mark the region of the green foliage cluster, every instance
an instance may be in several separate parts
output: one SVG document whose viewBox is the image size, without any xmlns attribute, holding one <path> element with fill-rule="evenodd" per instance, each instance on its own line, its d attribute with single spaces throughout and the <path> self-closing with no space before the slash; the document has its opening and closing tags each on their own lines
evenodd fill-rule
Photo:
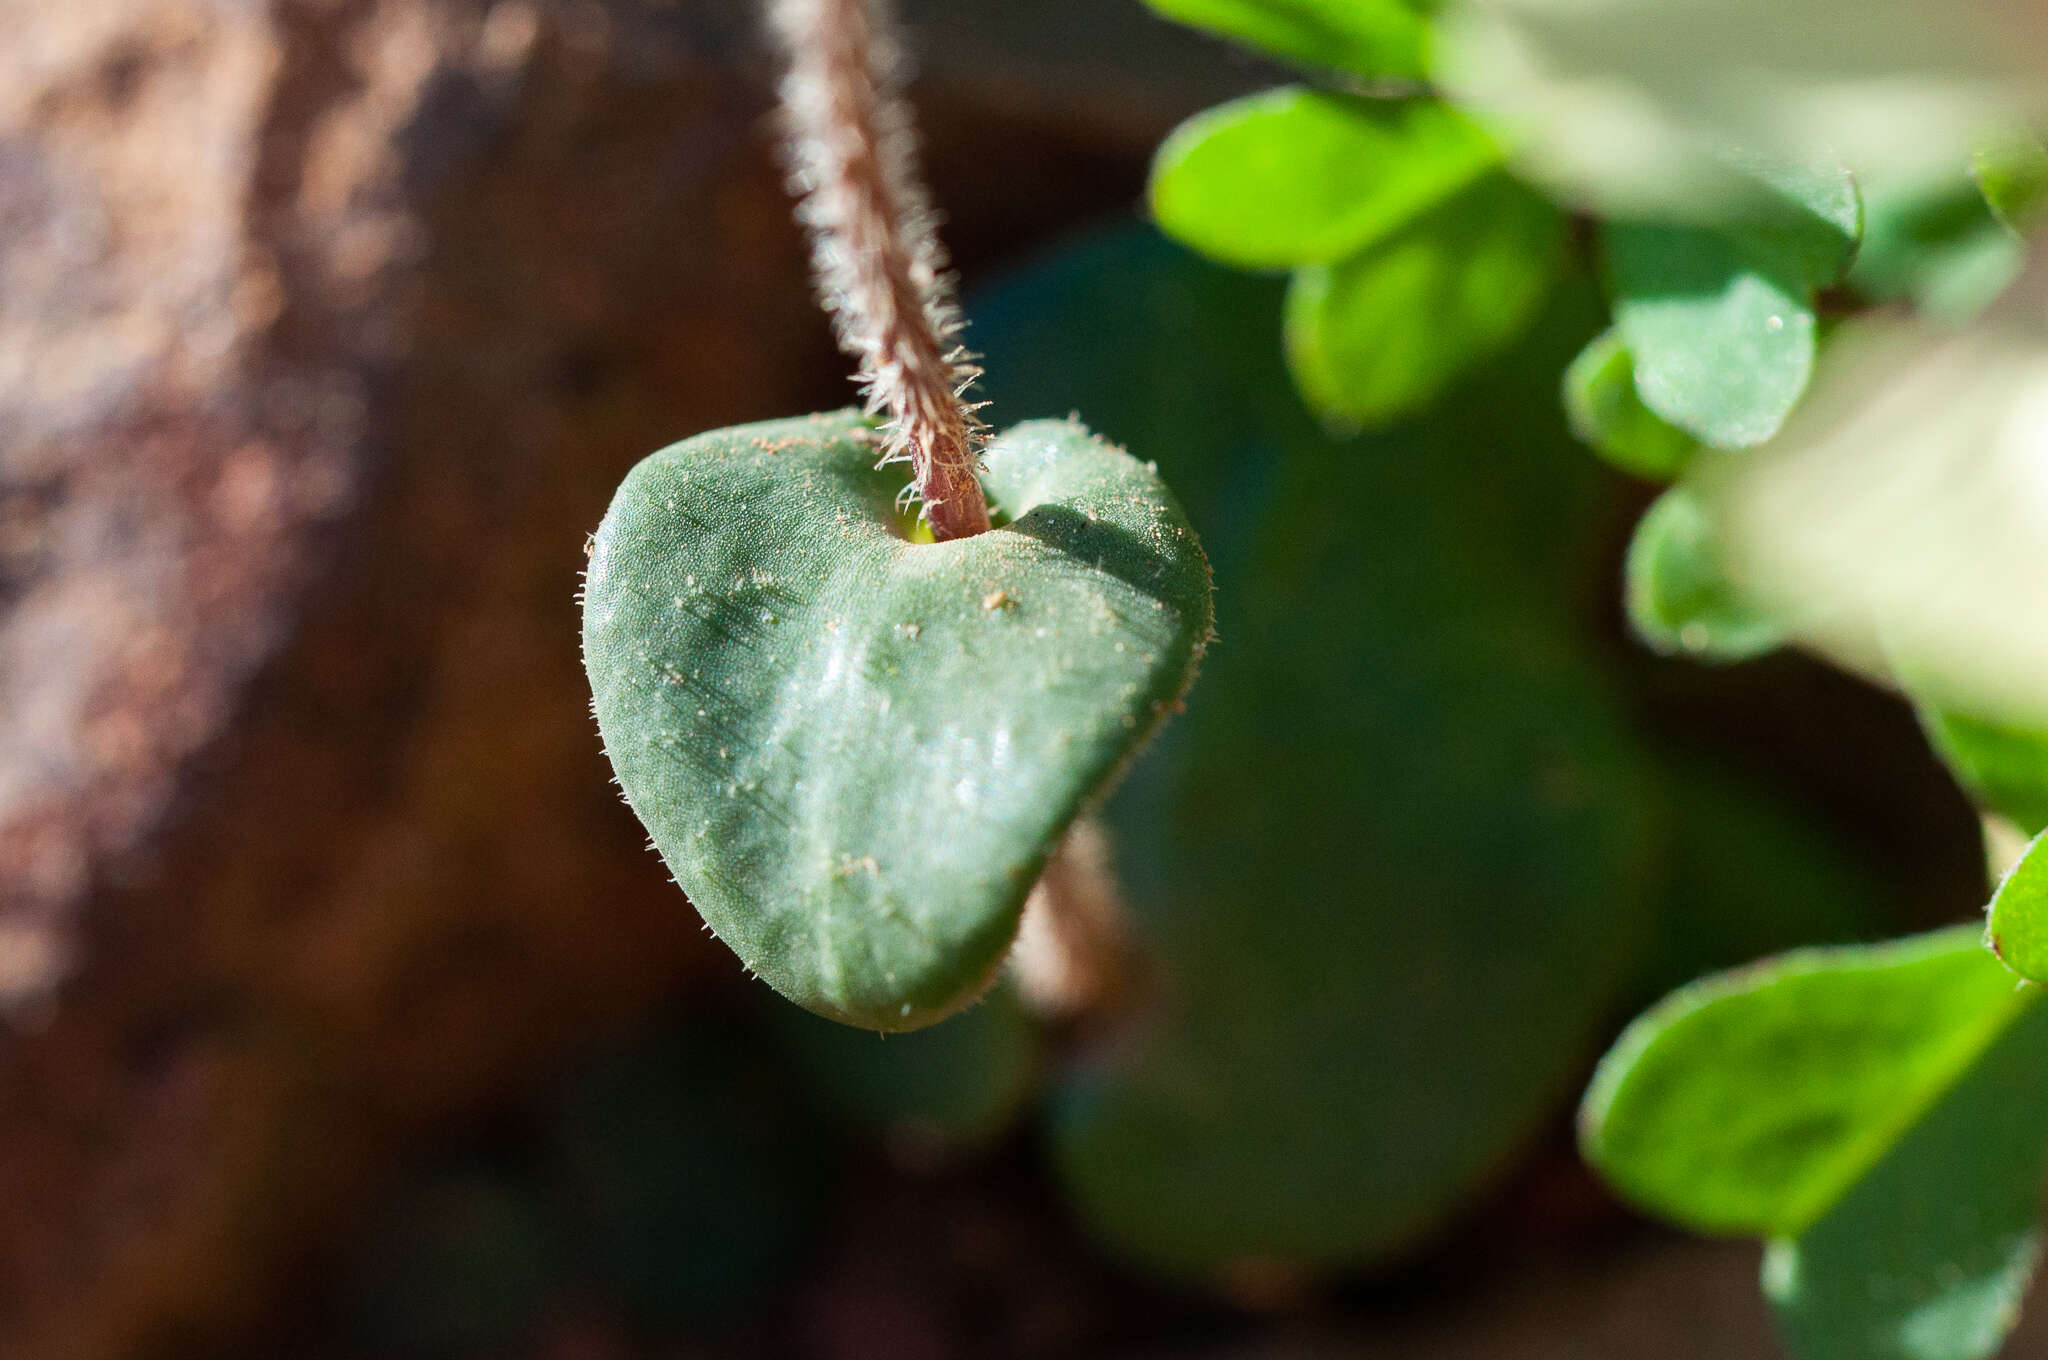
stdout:
<svg viewBox="0 0 2048 1360">
<path fill-rule="evenodd" d="M 1766 1237 L 1765 1285 L 1789 1342 L 1805 1360 L 1969 1360 L 1992 1353 L 2010 1328 L 2038 1252 L 2037 1204 L 2048 1155 L 2048 1022 L 2012 973 L 2048 979 L 2048 852 L 2037 842 L 1998 887 L 1988 934 L 1966 927 L 1892 945 L 1799 952 L 1684 988 L 1636 1022 L 1608 1056 L 1584 1104 L 1584 1152 L 1621 1192 L 1650 1210 L 1701 1232 Z M 2048 163 L 2039 143 L 2023 136 L 1992 144 L 1947 179 L 1878 183 L 1870 205 L 1843 167 L 1719 152 L 1717 189 L 1661 216 L 1636 207 L 1599 215 L 1588 233 L 1613 321 L 1564 368 L 1563 399 L 1574 434 L 1625 474 L 1674 485 L 1642 516 L 1628 554 L 1624 600 L 1638 634 L 1655 649 L 1725 663 L 1761 655 L 1788 640 L 1786 623 L 1729 576 L 1715 504 L 1695 491 L 1688 472 L 1734 458 L 1777 435 L 1805 391 L 1830 324 L 1821 307 L 1901 300 L 1950 323 L 1974 315 L 2018 269 L 2017 231 L 2040 221 Z M 1511 179 L 1494 141 L 1460 109 L 1416 91 L 1392 101 L 1356 82 L 1427 76 L 1426 65 L 1378 63 L 1378 52 L 1275 42 L 1270 14 L 1421 14 L 1398 4 L 1240 5 L 1185 15 L 1287 58 L 1328 63 L 1319 85 L 1256 96 L 1191 119 L 1159 152 L 1152 204 L 1162 228 L 1206 256 L 1243 269 L 1292 268 L 1286 344 L 1302 396 L 1333 423 L 1377 423 L 1442 401 L 1459 373 L 1483 364 L 1522 327 L 1559 260 L 1556 210 Z M 1921 700 L 1930 741 L 1975 799 L 2032 835 L 2048 821 L 2048 736 Z M 1333 304 L 1333 277 L 1367 278 L 1396 271 L 1409 288 L 1360 286 L 1355 310 Z M 1432 294 L 1417 261 L 1435 249 L 1444 283 Z"/>
<path fill-rule="evenodd" d="M 1701 1231 L 1768 1237 L 1766 1284 L 1791 1344 L 1807 1358 L 1948 1360 L 1990 1354 L 2010 1326 L 2037 1253 L 2036 1203 L 2048 1154 L 2048 1101 L 2037 1078 L 2048 1041 L 2035 1001 L 1965 928 L 1898 945 L 1802 953 L 1682 990 L 1640 1020 L 1610 1053 L 1585 1103 L 1585 1152 L 1619 1189 L 1648 1208 Z M 1599 221 L 1594 236 L 1614 320 L 1565 370 L 1563 398 L 1579 438 L 1631 476 L 1679 483 L 1644 515 L 1627 558 L 1626 605 L 1639 633 L 1657 649 L 1734 662 L 1783 643 L 1783 626 L 1724 574 L 1714 513 L 1682 480 L 1697 460 L 1726 458 L 1775 436 L 1807 386 L 1824 329 L 1817 298 L 1846 279 L 1954 319 L 1983 304 L 2014 268 L 2010 229 L 2036 221 L 2048 165 L 2038 143 L 2020 137 L 1978 153 L 1975 194 L 1896 194 L 1869 216 L 1871 264 L 1851 273 L 1867 220 L 1857 187 L 1839 165 L 1799 166 L 1728 155 L 1727 168 L 1752 189 L 1727 199 L 1725 213 L 1665 221 L 1627 215 Z M 1162 148 L 1153 188 L 1161 226 L 1208 256 L 1246 267 L 1294 266 L 1296 296 L 1320 297 L 1333 243 L 1358 251 L 1376 243 L 1353 225 L 1382 221 L 1389 195 L 1486 279 L 1501 274 L 1499 260 L 1449 229 L 1469 208 L 1471 144 L 1449 145 L 1438 126 L 1471 127 L 1455 109 L 1410 97 L 1391 120 L 1379 100 L 1290 89 L 1193 119 Z M 1289 349 L 1303 396 L 1332 419 L 1375 419 L 1433 401 L 1451 373 L 1487 358 L 1505 332 L 1461 333 L 1456 307 L 1404 309 L 1450 351 L 1428 369 L 1403 359 L 1399 303 L 1351 316 L 1325 309 L 1314 345 L 1299 340 L 1305 307 L 1290 307 Z M 2048 818 L 2048 738 L 1926 704 L 1926 725 L 1935 746 L 1974 797 L 2032 833 Z M 2035 848 L 2008 875 L 1993 900 L 1989 941 L 2001 959 L 2026 977 L 2048 977 L 2048 853 Z M 1554 244 L 1530 234 L 1518 250 L 1525 278 L 1550 270 Z M 1494 316 L 1521 321 L 1529 290 L 1510 283 Z M 1337 151 L 1338 110 L 1375 133 Z M 1280 194 L 1274 179 L 1315 175 L 1318 197 Z M 1266 41 L 1257 24 L 1222 24 L 1239 38 Z M 1316 166 L 1342 155 L 1343 173 L 1316 176 Z"/>
</svg>

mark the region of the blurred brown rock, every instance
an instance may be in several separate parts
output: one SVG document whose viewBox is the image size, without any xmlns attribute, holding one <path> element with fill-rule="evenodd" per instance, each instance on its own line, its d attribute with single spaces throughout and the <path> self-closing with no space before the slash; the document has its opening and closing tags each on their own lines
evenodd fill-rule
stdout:
<svg viewBox="0 0 2048 1360">
<path fill-rule="evenodd" d="M 0 1353 L 51 1360 L 181 1352 L 257 1313 L 294 1254 L 329 1230 L 409 1135 L 509 1088 L 698 979 L 730 979 L 613 792 L 586 710 L 573 597 L 583 541 L 622 471 L 649 448 L 706 426 L 841 404 L 847 391 L 806 284 L 767 142 L 767 72 L 748 5 L 719 0 L 64 0 L 0 13 L 0 1012 Z M 1233 78 L 1197 61 L 1167 90 L 1120 86 L 1113 66 L 1045 74 L 998 32 L 980 55 L 933 63 L 922 97 L 957 254 L 969 270 L 1132 196 L 1150 140 Z M 961 72 L 1002 52 L 1013 65 L 970 80 Z"/>
</svg>

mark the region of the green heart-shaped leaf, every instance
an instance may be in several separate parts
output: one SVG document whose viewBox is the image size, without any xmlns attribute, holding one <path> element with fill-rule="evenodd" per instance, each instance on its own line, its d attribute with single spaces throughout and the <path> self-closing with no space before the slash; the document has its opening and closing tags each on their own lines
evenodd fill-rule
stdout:
<svg viewBox="0 0 2048 1360">
<path fill-rule="evenodd" d="M 988 449 L 986 486 L 1012 522 L 985 535 L 933 545 L 908 541 L 893 502 L 900 479 L 877 471 L 870 427 L 852 412 L 714 431 L 655 453 L 629 473 L 595 538 L 585 598 L 584 645 L 600 729 L 625 794 L 706 922 L 776 990 L 821 1015 L 881 1030 L 917 1029 L 959 1009 L 983 989 L 1014 937 L 1024 898 L 1067 825 L 1103 788 L 1185 692 L 1212 625 L 1208 566 L 1193 532 L 1155 472 L 1071 422 L 1035 422 L 1009 431 Z"/>
<path fill-rule="evenodd" d="M 1621 223 L 1604 229 L 1618 331 L 1635 358 L 1636 385 L 1645 404 L 1660 417 L 1714 447 L 1736 449 L 1762 442 L 1776 432 L 1810 381 L 1816 346 L 1816 322 L 1808 283 L 1740 239 L 1713 229 L 1678 225 Z"/>
</svg>

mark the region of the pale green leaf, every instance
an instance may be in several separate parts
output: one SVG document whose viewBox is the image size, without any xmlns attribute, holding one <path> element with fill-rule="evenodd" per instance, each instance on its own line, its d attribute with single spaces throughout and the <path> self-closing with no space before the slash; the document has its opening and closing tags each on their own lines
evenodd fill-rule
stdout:
<svg viewBox="0 0 2048 1360">
<path fill-rule="evenodd" d="M 2017 233 L 2027 234 L 2040 225 L 2044 206 L 2048 201 L 2048 151 L 2035 136 L 2022 133 L 2004 137 L 1979 146 L 1972 165 L 1985 201 L 2000 221 Z"/>
<path fill-rule="evenodd" d="M 1781 261 L 1735 237 L 1713 228 L 1617 222 L 1604 231 L 1617 332 L 1634 357 L 1637 391 L 1650 411 L 1706 444 L 1727 450 L 1762 443 L 1778 430 L 1810 380 L 1816 347 L 1816 318 L 1810 303 L 1811 284 Z"/>
<path fill-rule="evenodd" d="M 1610 329 L 1589 343 L 1566 370 L 1561 394 L 1574 434 L 1619 470 L 1647 480 L 1669 481 L 1682 472 L 1698 449 L 1697 441 L 1655 415 L 1642 402 L 1636 390 L 1633 359 L 1617 332 Z"/>
<path fill-rule="evenodd" d="M 1681 485 L 1663 493 L 1637 525 L 1626 560 L 1625 597 L 1629 617 L 1638 635 L 1658 651 L 1718 661 L 1739 661 L 1773 650 L 1784 641 L 1779 626 L 1749 603 L 1727 578 L 1718 557 L 1711 516 L 1689 489 Z"/>
</svg>

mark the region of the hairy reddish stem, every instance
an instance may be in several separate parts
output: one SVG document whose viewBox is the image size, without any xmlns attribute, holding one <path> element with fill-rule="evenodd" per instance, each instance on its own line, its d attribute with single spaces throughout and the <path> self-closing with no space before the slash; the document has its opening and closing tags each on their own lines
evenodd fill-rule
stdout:
<svg viewBox="0 0 2048 1360">
<path fill-rule="evenodd" d="M 810 232 L 821 301 L 833 318 L 840 346 L 859 362 L 870 414 L 887 414 L 885 461 L 907 460 L 912 466 L 913 488 L 936 540 L 969 537 L 990 529 L 986 500 L 976 476 L 981 428 L 963 394 L 978 373 L 955 341 L 960 325 L 932 213 L 918 178 L 911 120 L 899 91 L 898 62 L 886 0 L 773 0 L 773 19 L 791 58 L 782 92 L 791 138 L 792 182 L 800 197 L 798 216 Z"/>
</svg>

